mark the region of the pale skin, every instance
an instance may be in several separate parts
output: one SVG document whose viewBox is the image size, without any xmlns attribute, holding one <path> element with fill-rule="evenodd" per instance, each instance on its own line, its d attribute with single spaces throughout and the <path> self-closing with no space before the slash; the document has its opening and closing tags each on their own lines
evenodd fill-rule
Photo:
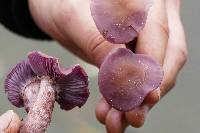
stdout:
<svg viewBox="0 0 200 133">
<path fill-rule="evenodd" d="M 136 53 L 141 53 L 150 55 L 162 65 L 164 70 L 164 78 L 160 87 L 148 95 L 141 106 L 126 113 L 120 112 L 110 107 L 103 98 L 100 101 L 97 105 L 95 110 L 96 116 L 100 123 L 104 124 L 107 131 L 107 133 L 123 133 L 128 125 L 138 128 L 143 125 L 150 109 L 159 102 L 160 99 L 170 90 L 174 87 L 179 72 L 187 60 L 187 49 L 184 31 L 180 18 L 180 0 L 154 0 L 154 4 L 150 10 L 146 26 L 139 34 L 136 44 Z M 100 66 L 104 58 L 109 52 L 112 49 L 118 47 L 125 47 L 125 44 L 112 44 L 105 40 L 98 31 L 90 14 L 89 4 L 90 0 L 29 0 L 29 6 L 33 17 L 38 26 L 45 32 L 60 43 L 64 47 L 84 60 L 100 68 Z M 13 133 L 14 133 L 18 130 L 19 126 L 15 126 Z M 0 131 L 5 131 L 3 130 L 9 126 L 0 127 Z M 4 122 L 3 117 L 2 115 L 0 118 L 0 123 Z M 20 124 L 19 117 L 14 118 L 18 121 L 18 125 Z M 11 113 L 10 116 L 14 114 Z"/>
</svg>

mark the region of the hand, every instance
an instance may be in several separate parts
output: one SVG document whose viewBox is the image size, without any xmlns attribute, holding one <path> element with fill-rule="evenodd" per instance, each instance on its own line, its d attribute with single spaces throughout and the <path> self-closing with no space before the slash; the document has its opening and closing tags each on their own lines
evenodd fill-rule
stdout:
<svg viewBox="0 0 200 133">
<path fill-rule="evenodd" d="M 17 133 L 19 129 L 21 121 L 20 120 L 17 114 L 16 114 L 11 110 L 8 111 L 2 115 L 0 117 L 0 132 L 3 133 Z"/>
<path fill-rule="evenodd" d="M 178 72 L 179 72 L 186 61 L 187 57 L 187 50 L 184 32 L 180 18 L 179 9 L 180 11 L 180 0 L 154 0 L 154 4 L 150 10 L 146 26 L 140 33 L 135 43 L 136 47 L 135 51 L 138 53 L 148 54 L 158 61 L 163 66 L 164 72 L 164 78 L 160 87 L 148 95 L 141 106 L 131 111 L 124 113 L 118 111 L 110 107 L 103 98 L 100 101 L 96 108 L 96 115 L 98 120 L 105 125 L 108 133 L 122 133 L 128 125 L 132 125 L 134 127 L 139 127 L 143 125 L 148 112 L 175 84 Z M 66 48 L 81 58 L 99 67 L 105 57 L 111 49 L 118 47 L 127 47 L 123 44 L 118 44 L 118 45 L 110 43 L 103 38 L 98 31 L 90 14 L 89 0 L 29 0 L 29 4 L 32 15 L 35 21 L 39 27 Z"/>
</svg>

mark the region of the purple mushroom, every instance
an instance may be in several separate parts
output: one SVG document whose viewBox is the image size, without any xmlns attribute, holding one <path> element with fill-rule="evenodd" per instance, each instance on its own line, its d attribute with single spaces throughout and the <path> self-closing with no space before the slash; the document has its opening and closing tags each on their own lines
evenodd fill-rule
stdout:
<svg viewBox="0 0 200 133">
<path fill-rule="evenodd" d="M 5 80 L 5 90 L 8 96 L 10 102 L 17 107 L 25 107 L 28 114 L 24 120 L 22 126 L 20 130 L 21 133 L 40 133 L 45 132 L 46 128 L 50 124 L 53 107 L 56 100 L 61 108 L 65 110 L 70 110 L 76 106 L 80 107 L 84 105 L 87 100 L 89 96 L 88 83 L 88 77 L 84 70 L 78 65 L 65 69 L 61 68 L 59 64 L 59 60 L 57 58 L 46 55 L 40 52 L 35 51 L 28 54 L 28 59 L 21 62 L 17 64 L 7 76 Z"/>
<path fill-rule="evenodd" d="M 139 106 L 143 101 L 149 92 L 150 92 L 159 87 L 163 77 L 163 71 L 161 66 L 150 57 L 146 55 L 140 54 L 135 54 L 131 51 L 129 49 L 123 48 L 119 48 L 111 51 L 104 61 L 100 68 L 99 75 L 99 79 L 98 83 L 99 85 L 100 91 L 108 103 L 114 108 L 120 111 L 125 112 L 135 108 Z"/>
<path fill-rule="evenodd" d="M 137 35 L 138 33 L 145 25 L 149 9 L 150 8 L 152 4 L 152 0 L 91 0 L 91 3 L 90 7 L 92 16 L 97 27 L 101 34 L 109 41 L 113 43 L 127 43 L 134 39 Z"/>
</svg>

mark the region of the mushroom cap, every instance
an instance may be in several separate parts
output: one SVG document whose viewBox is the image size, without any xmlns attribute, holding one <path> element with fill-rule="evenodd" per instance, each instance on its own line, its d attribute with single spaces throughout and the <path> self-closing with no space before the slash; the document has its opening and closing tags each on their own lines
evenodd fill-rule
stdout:
<svg viewBox="0 0 200 133">
<path fill-rule="evenodd" d="M 72 67 L 64 70 L 62 72 L 58 78 L 56 78 L 56 87 L 59 93 L 58 94 L 57 99 L 56 99 L 62 109 L 69 110 L 75 107 L 75 106 L 82 107 L 85 103 L 87 100 L 89 96 L 88 83 L 88 77 L 84 70 L 78 65 L 76 65 Z"/>
<path fill-rule="evenodd" d="M 51 56 L 46 55 L 40 52 L 35 51 L 30 53 L 29 52 L 28 58 L 30 62 L 33 71 L 38 75 L 43 76 L 43 75 L 52 77 L 54 81 L 54 83 L 55 89 L 57 93 L 56 100 L 60 105 L 61 109 L 70 110 L 76 106 L 81 107 L 84 105 L 88 98 L 90 93 L 89 94 L 88 83 L 88 77 L 86 73 L 81 67 L 80 65 L 76 65 L 71 67 L 67 69 L 62 69 L 60 65 L 59 64 L 59 59 Z"/>
<path fill-rule="evenodd" d="M 125 112 L 135 108 L 141 105 L 141 104 L 149 92 L 150 92 L 159 87 L 163 77 L 163 71 L 161 66 L 150 57 L 146 55 L 140 54 L 135 54 L 131 51 L 125 48 L 119 48 L 111 51 L 104 61 L 100 68 L 98 84 L 99 84 L 100 91 L 108 103 L 114 108 L 120 111 L 121 111 Z"/>
<path fill-rule="evenodd" d="M 32 70 L 28 61 L 27 60 L 23 60 L 15 66 L 7 76 L 5 80 L 4 86 L 5 88 L 5 92 L 7 93 L 9 101 L 15 106 L 18 107 L 23 107 L 24 105 L 24 103 L 21 94 L 22 90 L 28 82 L 36 76 L 34 72 Z"/>
<path fill-rule="evenodd" d="M 140 30 L 144 27 L 146 22 L 148 11 L 152 4 L 152 0 L 91 0 L 91 6 L 90 4 L 91 14 L 97 27 L 100 32 L 104 37 L 104 38 L 113 43 L 121 44 L 122 43 L 127 43 L 134 39 L 137 35 Z"/>
<path fill-rule="evenodd" d="M 29 62 L 32 69 L 36 75 L 41 76 L 50 76 L 52 78 L 59 76 L 57 75 L 56 75 L 60 68 L 59 65 L 59 59 L 51 56 L 49 56 L 41 52 L 35 51 L 31 51 L 33 52 L 29 52 L 28 57 Z"/>
<path fill-rule="evenodd" d="M 26 83 L 32 80 L 32 79 L 37 78 L 44 76 L 49 76 L 52 80 L 53 81 L 52 85 L 56 92 L 56 100 L 60 105 L 62 109 L 69 110 L 77 106 L 80 107 L 84 105 L 87 100 L 89 96 L 88 81 L 88 76 L 80 65 L 76 65 L 66 69 L 61 68 L 59 64 L 59 60 L 57 58 L 43 54 L 43 53 L 35 51 L 28 53 L 28 59 L 17 64 L 7 76 L 5 80 L 5 91 L 7 92 L 9 101 L 14 105 L 18 107 L 23 107 L 24 105 L 22 95 L 22 89 L 28 84 Z"/>
</svg>

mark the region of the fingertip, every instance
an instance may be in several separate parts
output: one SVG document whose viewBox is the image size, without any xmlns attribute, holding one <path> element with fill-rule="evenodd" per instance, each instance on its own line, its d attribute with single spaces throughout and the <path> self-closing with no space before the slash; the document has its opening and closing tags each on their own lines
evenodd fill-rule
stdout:
<svg viewBox="0 0 200 133">
<path fill-rule="evenodd" d="M 20 119 L 16 113 L 15 113 L 11 110 L 9 110 L 0 117 L 0 131 L 11 133 L 17 133 L 20 127 L 21 122 Z"/>
<path fill-rule="evenodd" d="M 7 129 L 7 132 L 10 133 L 17 133 L 21 125 L 21 121 L 19 117 L 16 113 L 13 112 L 13 115 L 12 120 Z"/>
<path fill-rule="evenodd" d="M 160 88 L 157 88 L 157 89 L 149 93 L 145 99 L 144 102 L 145 105 L 149 105 L 150 108 L 154 105 L 159 101 L 161 97 L 161 93 Z"/>
<path fill-rule="evenodd" d="M 100 123 L 105 124 L 105 120 L 108 113 L 111 107 L 110 106 L 104 99 L 105 98 L 102 98 L 96 107 L 95 111 L 96 117 Z"/>
<path fill-rule="evenodd" d="M 123 118 L 123 113 L 120 112 L 112 108 L 108 113 L 106 119 L 106 121 L 105 121 L 107 133 L 123 133 L 126 127 L 126 123 L 124 117 Z"/>
<path fill-rule="evenodd" d="M 132 126 L 136 128 L 139 128 L 143 126 L 146 118 L 147 112 L 148 114 L 148 107 L 146 106 L 141 106 L 143 107 L 139 107 L 133 110 L 128 112 L 125 114 L 127 122 Z"/>
</svg>

